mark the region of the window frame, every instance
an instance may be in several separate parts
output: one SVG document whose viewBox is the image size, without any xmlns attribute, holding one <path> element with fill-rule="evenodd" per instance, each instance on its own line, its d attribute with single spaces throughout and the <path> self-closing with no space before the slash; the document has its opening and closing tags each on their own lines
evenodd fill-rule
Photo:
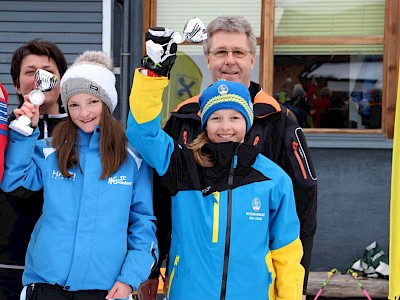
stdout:
<svg viewBox="0 0 400 300">
<path fill-rule="evenodd" d="M 271 93 L 273 84 L 273 61 L 274 45 L 291 45 L 295 44 L 316 45 L 327 45 L 331 44 L 346 45 L 361 45 L 365 44 L 378 45 L 383 45 L 384 49 L 383 56 L 383 76 L 382 99 L 382 125 L 380 129 L 316 129 L 304 128 L 304 133 L 329 134 L 382 134 L 388 139 L 393 139 L 394 129 L 394 120 L 397 96 L 397 85 L 399 65 L 398 60 L 399 54 L 399 23 L 398 16 L 400 12 L 400 6 L 397 0 L 385 0 L 385 24 L 383 36 L 368 36 L 306 37 L 275 37 L 273 32 L 274 24 L 274 18 L 273 13 L 275 9 L 275 0 L 262 0 L 262 12 L 263 18 L 260 42 L 261 49 L 260 76 L 260 82 L 266 87 L 267 92 Z M 268 42 L 273 40 L 273 44 Z"/>
</svg>

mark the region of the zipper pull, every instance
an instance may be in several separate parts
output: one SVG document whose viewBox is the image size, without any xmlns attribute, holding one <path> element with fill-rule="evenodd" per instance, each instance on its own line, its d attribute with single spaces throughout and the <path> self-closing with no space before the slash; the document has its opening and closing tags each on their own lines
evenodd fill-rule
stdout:
<svg viewBox="0 0 400 300">
<path fill-rule="evenodd" d="M 254 146 L 258 145 L 260 139 L 259 135 L 257 135 L 254 140 L 253 145 Z"/>
<path fill-rule="evenodd" d="M 26 298 L 27 296 L 29 300 L 30 299 L 33 297 L 34 293 L 35 283 L 31 283 L 31 284 L 26 286 L 26 294 L 25 292 Z M 29 296 L 28 294 L 29 291 Z"/>
<path fill-rule="evenodd" d="M 295 141 L 292 142 L 292 147 L 294 151 L 297 151 L 298 145 L 299 144 Z"/>
<path fill-rule="evenodd" d="M 300 156 L 303 156 L 301 151 L 299 151 L 298 150 L 298 145 L 299 145 L 296 141 L 292 141 L 292 146 L 294 153 L 295 156 L 299 165 L 301 172 L 303 176 L 304 180 L 307 180 L 307 174 L 304 166 Z M 300 152 L 300 154 L 298 153 Z"/>
<path fill-rule="evenodd" d="M 296 153 L 297 151 L 301 157 L 304 158 L 305 156 L 304 151 L 303 153 L 301 146 L 299 149 L 299 143 L 298 143 L 295 141 L 293 141 L 292 144 L 293 149 Z"/>
<path fill-rule="evenodd" d="M 48 126 L 46 118 L 44 121 L 44 138 L 48 138 Z"/>
<path fill-rule="evenodd" d="M 183 144 L 187 144 L 187 132 L 186 129 L 183 133 Z"/>
</svg>

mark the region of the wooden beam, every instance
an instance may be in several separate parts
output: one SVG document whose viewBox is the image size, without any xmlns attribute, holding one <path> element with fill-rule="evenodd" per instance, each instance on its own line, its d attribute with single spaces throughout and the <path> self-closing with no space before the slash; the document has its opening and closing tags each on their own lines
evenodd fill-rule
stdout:
<svg viewBox="0 0 400 300">
<path fill-rule="evenodd" d="M 264 89 L 268 94 L 272 95 L 273 91 L 273 84 L 274 52 L 274 0 L 262 0 L 261 17 L 261 26 L 260 49 L 260 68 L 259 81 Z"/>
<path fill-rule="evenodd" d="M 383 101 L 382 114 L 382 126 L 386 133 L 387 138 L 392 139 L 394 134 L 394 124 L 397 96 L 400 49 L 400 25 L 398 17 L 400 13 L 400 5 L 398 0 L 386 0 L 385 34 L 385 38 L 383 80 L 382 97 L 387 101 Z"/>
<path fill-rule="evenodd" d="M 302 128 L 303 132 L 306 133 L 314 133 L 335 134 L 383 134 L 383 130 L 381 129 L 361 129 L 341 128 Z"/>
<path fill-rule="evenodd" d="M 142 1 L 142 13 L 143 17 L 142 22 L 142 28 L 143 32 L 142 35 L 143 39 L 142 40 L 143 45 L 142 47 L 144 53 L 146 48 L 145 46 L 145 42 L 144 38 L 146 31 L 147 33 L 148 28 L 156 26 L 156 14 L 157 0 L 144 0 L 146 1 Z"/>
<path fill-rule="evenodd" d="M 384 37 L 382 36 L 334 36 L 330 37 L 324 36 L 319 37 L 315 36 L 309 37 L 303 36 L 305 37 L 292 37 L 289 36 L 285 37 L 274 37 L 274 43 L 280 45 L 302 44 L 307 45 L 376 45 L 382 45 L 384 42 Z"/>
<path fill-rule="evenodd" d="M 333 275 L 321 294 L 322 297 L 348 298 L 353 297 L 360 297 L 365 299 L 365 296 L 355 280 L 350 274 L 339 274 L 337 273 Z M 388 298 L 388 279 L 358 277 L 358 279 L 372 298 Z M 307 295 L 314 296 L 316 295 L 327 277 L 327 272 L 310 272 L 309 277 L 307 291 Z"/>
<path fill-rule="evenodd" d="M 149 14 L 150 22 L 150 27 L 152 27 L 156 26 L 156 22 L 157 4 L 157 0 L 149 0 L 150 4 L 150 10 Z"/>
</svg>

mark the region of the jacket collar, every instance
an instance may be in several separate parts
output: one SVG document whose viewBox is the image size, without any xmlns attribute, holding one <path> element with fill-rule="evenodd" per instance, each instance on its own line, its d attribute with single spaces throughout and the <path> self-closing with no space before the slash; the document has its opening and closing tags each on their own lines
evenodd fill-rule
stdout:
<svg viewBox="0 0 400 300">
<path fill-rule="evenodd" d="M 233 142 L 219 143 L 215 143 L 209 142 L 202 147 L 202 151 L 206 154 L 212 155 L 215 159 L 217 166 L 225 167 L 229 167 L 233 158 L 235 152 L 237 149 L 238 165 L 245 168 L 250 167 L 254 162 L 258 153 L 257 148 L 253 146 L 241 143 Z"/>
<path fill-rule="evenodd" d="M 249 89 L 247 90 L 249 90 L 252 101 L 254 104 L 254 100 L 257 94 L 261 91 L 262 91 L 262 89 L 260 85 L 259 84 L 252 81 L 250 83 Z"/>
<path fill-rule="evenodd" d="M 79 145 L 82 146 L 86 145 L 89 146 L 89 144 L 90 144 L 96 141 L 97 145 L 99 143 L 100 137 L 100 126 L 96 126 L 95 130 L 91 133 L 87 133 L 82 130 L 79 127 L 77 130 L 77 140 L 79 141 Z"/>
</svg>

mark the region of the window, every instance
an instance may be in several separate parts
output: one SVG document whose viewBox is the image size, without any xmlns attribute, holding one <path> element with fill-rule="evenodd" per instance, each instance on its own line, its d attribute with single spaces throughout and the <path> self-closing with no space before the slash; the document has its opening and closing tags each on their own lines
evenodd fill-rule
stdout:
<svg viewBox="0 0 400 300">
<path fill-rule="evenodd" d="M 244 15 L 251 23 L 256 33 L 259 43 L 255 68 L 252 80 L 258 81 L 268 93 L 283 101 L 290 99 L 296 84 L 301 84 L 304 90 L 310 97 L 313 91 L 313 99 L 321 98 L 321 90 L 332 97 L 327 114 L 322 101 L 315 107 L 314 103 L 310 103 L 309 127 L 304 130 L 309 133 L 349 133 L 366 135 L 379 134 L 389 139 L 393 138 L 395 109 L 397 96 L 398 61 L 400 45 L 399 21 L 400 7 L 398 0 L 263 0 L 253 1 L 250 6 L 247 2 L 222 0 L 214 1 L 206 0 L 195 4 L 172 0 L 149 0 L 149 23 L 142 28 L 156 25 L 168 26 L 177 30 L 182 30 L 183 24 L 195 14 L 206 24 L 218 15 L 233 14 Z M 178 48 L 190 56 L 199 67 L 203 76 L 201 90 L 205 88 L 210 81 L 209 74 L 204 62 L 201 46 L 184 44 Z M 339 121 L 335 119 L 336 114 L 340 115 Z"/>
<path fill-rule="evenodd" d="M 199 1 L 195 3 L 189 1 L 169 0 L 158 0 L 156 10 L 157 11 L 155 25 L 160 26 L 169 27 L 177 31 L 182 32 L 185 23 L 190 19 L 195 16 L 201 19 L 205 25 L 215 18 L 220 15 L 242 15 L 250 22 L 253 28 L 255 35 L 259 38 L 261 30 L 261 0 L 252 1 L 251 6 L 247 1 L 231 0 L 209 0 Z M 202 81 L 201 90 L 205 89 L 213 81 L 205 63 L 202 45 L 188 44 L 186 43 L 179 46 L 179 50 L 186 55 L 189 55 L 198 66 L 203 76 Z M 252 80 L 258 81 L 259 77 L 259 69 L 258 64 L 259 60 L 257 58 L 255 69 L 252 75 Z"/>
<path fill-rule="evenodd" d="M 372 129 L 381 129 L 382 113 L 383 64 L 385 7 L 385 0 L 323 0 L 315 1 L 293 0 L 287 1 L 275 0 L 275 8 L 274 83 L 273 88 L 274 94 L 280 102 L 295 112 L 303 128 Z"/>
<path fill-rule="evenodd" d="M 261 25 L 261 0 L 252 1 L 250 6 L 247 1 L 229 0 L 218 1 L 210 0 L 199 1 L 195 3 L 190 1 L 168 0 L 158 0 L 156 7 L 156 16 L 153 25 L 158 26 L 169 27 L 181 33 L 187 21 L 195 16 L 201 19 L 205 25 L 215 18 L 220 15 L 243 15 L 250 22 L 257 37 L 260 37 Z M 177 60 L 172 70 L 171 83 L 163 95 L 164 106 L 162 116 L 162 124 L 164 124 L 168 118 L 171 110 L 175 108 L 177 104 L 199 93 L 206 88 L 212 83 L 211 75 L 207 67 L 203 52 L 203 46 L 194 44 L 185 43 L 178 46 L 178 55 Z M 259 57 L 257 52 L 256 64 L 252 73 L 251 79 L 258 82 L 259 80 Z M 142 26 L 147 29 L 149 26 Z M 191 86 L 190 90 L 186 87 Z"/>
</svg>

